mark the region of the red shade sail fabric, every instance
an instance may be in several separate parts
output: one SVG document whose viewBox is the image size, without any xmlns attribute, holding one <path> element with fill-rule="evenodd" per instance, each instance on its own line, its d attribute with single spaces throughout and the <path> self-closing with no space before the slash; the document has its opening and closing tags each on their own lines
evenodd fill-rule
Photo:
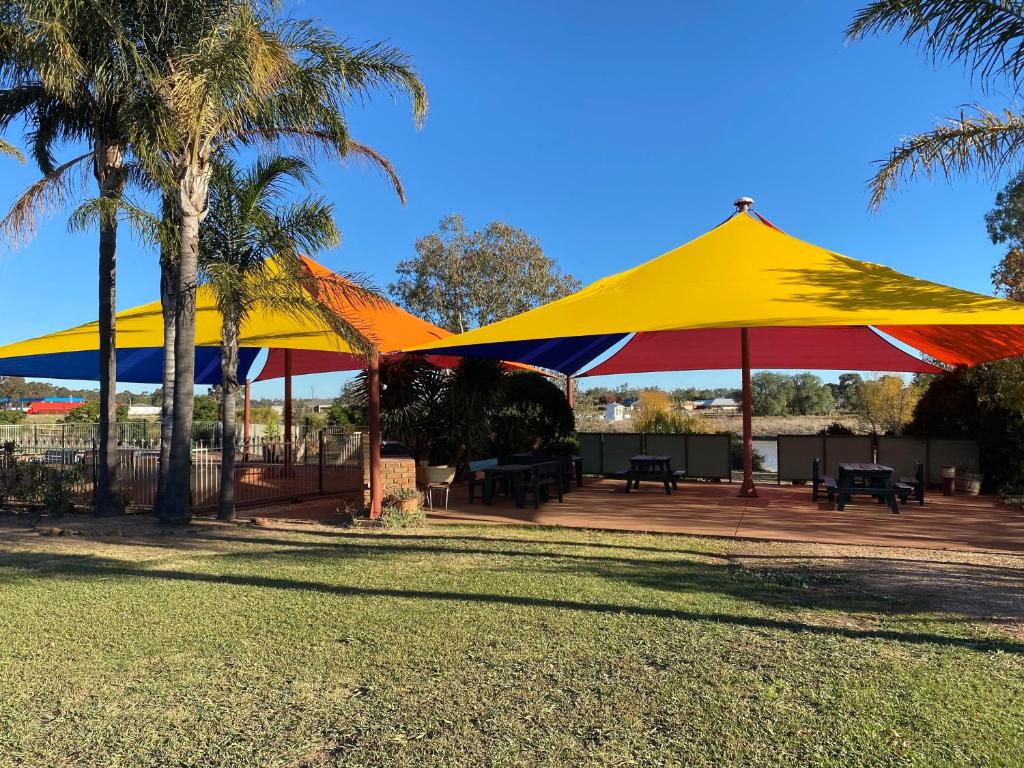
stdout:
<svg viewBox="0 0 1024 768">
<path fill-rule="evenodd" d="M 757 369 L 789 369 L 854 370 L 941 373 L 940 369 L 900 349 L 866 326 L 821 326 L 817 327 L 762 327 L 750 329 L 751 367 Z M 602 362 L 578 375 L 587 376 L 665 371 L 735 369 L 739 367 L 741 330 L 737 328 L 713 328 L 637 333 L 619 350 Z"/>
</svg>

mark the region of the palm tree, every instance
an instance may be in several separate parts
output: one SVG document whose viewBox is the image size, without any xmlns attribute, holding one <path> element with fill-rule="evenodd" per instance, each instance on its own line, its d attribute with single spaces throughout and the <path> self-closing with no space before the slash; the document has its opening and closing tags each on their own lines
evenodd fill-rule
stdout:
<svg viewBox="0 0 1024 768">
<path fill-rule="evenodd" d="M 214 158 L 208 215 L 199 230 L 204 243 L 200 256 L 201 274 L 213 291 L 223 321 L 221 351 L 223 451 L 218 518 L 231 521 L 235 514 L 234 472 L 236 433 L 236 396 L 239 385 L 238 374 L 239 336 L 243 324 L 254 308 L 322 320 L 357 346 L 366 346 L 361 334 L 316 299 L 322 288 L 305 267 L 300 256 L 334 246 L 340 241 L 331 206 L 317 196 L 290 203 L 286 202 L 290 184 L 306 185 L 315 177 L 309 164 L 301 158 L 277 156 L 260 160 L 248 170 L 241 170 L 235 162 L 223 157 Z M 367 291 L 352 281 L 333 280 L 332 290 L 343 290 L 353 300 L 367 298 Z"/>
<path fill-rule="evenodd" d="M 1015 92 L 1020 88 L 1024 74 L 1024 3 L 1013 0 L 876 0 L 858 12 L 846 32 L 847 41 L 856 41 L 873 34 L 900 32 L 905 43 L 916 43 L 931 59 L 962 63 L 986 87 L 1008 81 Z M 1024 113 L 1010 109 L 994 111 L 976 105 L 971 111 L 938 122 L 932 130 L 905 138 L 893 149 L 869 183 L 872 207 L 877 207 L 900 182 L 922 175 L 929 176 L 940 174 L 947 178 L 974 172 L 995 176 L 1017 162 L 1024 147 Z"/>
<path fill-rule="evenodd" d="M 191 50 L 162 66 L 153 91 L 160 94 L 158 130 L 144 156 L 164 159 L 171 171 L 179 234 L 177 267 L 173 421 L 166 491 L 159 512 L 162 522 L 183 523 L 191 518 L 189 495 L 191 421 L 194 390 L 195 305 L 201 223 L 207 214 L 214 156 L 228 146 L 287 142 L 307 153 L 317 148 L 339 158 L 360 153 L 382 168 L 400 191 L 399 182 L 385 159 L 351 138 L 342 112 L 345 105 L 378 86 L 409 93 L 417 122 L 424 116 L 427 104 L 424 89 L 403 52 L 385 46 L 351 49 L 312 22 L 278 21 L 245 3 L 230 4 L 212 31 Z"/>
<path fill-rule="evenodd" d="M 116 277 L 117 209 L 127 181 L 128 130 L 135 86 L 116 27 L 123 9 L 115 2 L 43 0 L 19 0 L 6 3 L 0 18 L 0 79 L 5 87 L 0 93 L 0 129 L 6 129 L 14 118 L 24 118 L 32 154 L 44 176 L 14 204 L 0 226 L 9 240 L 17 241 L 31 235 L 38 209 L 61 204 L 70 194 L 71 176 L 90 166 L 98 187 L 102 214 L 99 219 L 99 371 L 100 386 L 99 455 L 95 513 L 102 516 L 121 513 L 116 444 Z M 53 155 L 54 144 L 62 141 L 85 142 L 89 150 L 70 161 L 58 165 Z"/>
</svg>

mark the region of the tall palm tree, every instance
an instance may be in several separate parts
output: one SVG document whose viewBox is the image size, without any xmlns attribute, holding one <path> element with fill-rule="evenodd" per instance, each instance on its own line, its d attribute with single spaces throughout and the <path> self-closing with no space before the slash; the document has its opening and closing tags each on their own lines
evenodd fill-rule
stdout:
<svg viewBox="0 0 1024 768">
<path fill-rule="evenodd" d="M 1019 0 L 875 0 L 858 12 L 846 31 L 847 41 L 857 41 L 874 34 L 898 32 L 906 43 L 916 43 L 930 59 L 962 63 L 986 88 L 1007 82 L 1015 93 L 1024 81 L 1024 4 Z M 898 184 L 921 175 L 930 176 L 940 174 L 948 179 L 975 171 L 994 176 L 1020 162 L 1024 143 L 1024 113 L 1008 108 L 997 112 L 976 105 L 971 111 L 938 122 L 932 130 L 908 137 L 893 148 L 869 183 L 872 207 L 877 207 Z"/>
<path fill-rule="evenodd" d="M 221 367 L 222 457 L 218 518 L 231 521 L 235 514 L 235 489 L 236 397 L 238 389 L 239 336 L 242 325 L 253 310 L 284 312 L 302 318 L 327 320 L 328 326 L 359 346 L 365 346 L 361 334 L 317 299 L 321 287 L 305 267 L 300 256 L 334 246 L 340 241 L 331 206 L 319 197 L 309 197 L 293 203 L 287 200 L 292 185 L 306 186 L 315 177 L 309 164 L 301 158 L 277 156 L 257 161 L 250 169 L 241 170 L 235 162 L 223 157 L 215 158 L 211 182 L 209 213 L 199 229 L 204 244 L 200 255 L 201 276 L 213 291 L 222 319 Z M 355 282 L 338 280 L 333 288 L 341 288 L 354 299 L 365 299 L 369 293 Z"/>
<path fill-rule="evenodd" d="M 160 130 L 143 153 L 164 159 L 172 173 L 179 237 L 177 267 L 173 421 L 166 490 L 159 512 L 162 522 L 181 523 L 191 518 L 189 494 L 191 421 L 194 392 L 195 306 L 201 223 L 207 214 L 214 156 L 227 146 L 286 142 L 307 153 L 317 148 L 340 159 L 354 153 L 365 155 L 385 171 L 399 190 L 397 179 L 384 158 L 350 138 L 342 109 L 354 98 L 361 98 L 377 86 L 410 94 L 417 122 L 424 116 L 427 106 L 425 91 L 403 52 L 385 46 L 351 49 L 332 34 L 309 21 L 279 21 L 244 2 L 228 6 L 213 29 L 194 48 L 161 67 L 155 90 L 159 94 Z"/>
<path fill-rule="evenodd" d="M 99 455 L 95 513 L 102 516 L 121 513 L 116 442 L 116 279 L 117 208 L 127 181 L 128 128 L 135 89 L 133 73 L 127 63 L 117 25 L 126 9 L 116 1 L 75 0 L 8 0 L 0 13 L 0 79 L 4 87 L 0 94 L 0 129 L 6 129 L 16 117 L 25 120 L 31 152 L 44 176 L 17 201 L 0 226 L 9 240 L 16 241 L 32 234 L 37 209 L 62 203 L 69 195 L 71 176 L 91 166 L 104 212 L 99 218 L 99 369 L 100 391 Z M 52 153 L 57 142 L 85 142 L 89 151 L 58 165 Z"/>
</svg>

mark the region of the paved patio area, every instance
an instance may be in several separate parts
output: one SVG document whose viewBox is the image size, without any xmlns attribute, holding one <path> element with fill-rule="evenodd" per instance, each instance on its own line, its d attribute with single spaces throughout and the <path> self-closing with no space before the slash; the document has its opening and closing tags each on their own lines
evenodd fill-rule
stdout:
<svg viewBox="0 0 1024 768">
<path fill-rule="evenodd" d="M 669 497 L 655 484 L 646 484 L 626 495 L 623 481 L 594 480 L 566 495 L 563 504 L 551 500 L 538 508 L 517 509 L 510 499 L 500 497 L 489 507 L 478 501 L 469 505 L 465 487 L 453 487 L 448 510 L 437 509 L 429 516 L 432 523 L 522 523 L 597 529 L 660 532 L 785 541 L 1024 553 L 1024 511 L 1005 506 L 992 496 L 944 496 L 930 492 L 923 507 L 913 503 L 902 505 L 899 516 L 866 497 L 851 500 L 841 513 L 825 501 L 811 502 L 809 486 L 760 485 L 758 499 L 739 499 L 737 484 L 684 483 Z"/>
</svg>

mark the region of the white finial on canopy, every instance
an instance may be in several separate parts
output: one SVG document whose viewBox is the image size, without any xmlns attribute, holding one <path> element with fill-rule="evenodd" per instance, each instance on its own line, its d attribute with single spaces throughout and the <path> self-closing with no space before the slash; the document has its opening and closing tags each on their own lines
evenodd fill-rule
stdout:
<svg viewBox="0 0 1024 768">
<path fill-rule="evenodd" d="M 740 213 L 749 211 L 753 207 L 754 203 L 753 197 L 743 196 L 738 198 L 734 201 L 734 205 Z"/>
</svg>

